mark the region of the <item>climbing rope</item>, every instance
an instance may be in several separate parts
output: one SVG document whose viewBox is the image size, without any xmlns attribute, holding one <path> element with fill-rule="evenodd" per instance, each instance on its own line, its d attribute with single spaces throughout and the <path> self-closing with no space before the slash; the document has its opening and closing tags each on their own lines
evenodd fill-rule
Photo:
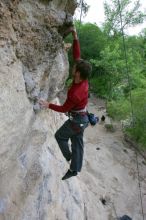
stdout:
<svg viewBox="0 0 146 220">
<path fill-rule="evenodd" d="M 124 53 L 126 66 L 126 72 L 128 80 L 128 82 L 130 90 L 129 95 L 130 93 L 130 101 L 131 107 L 132 119 L 132 123 L 134 126 L 134 118 L 133 103 L 132 99 L 131 86 L 129 71 L 128 64 L 127 52 L 126 47 L 124 32 L 123 27 L 122 15 L 121 10 L 121 5 L 120 0 L 118 0 L 118 1 L 120 16 L 121 30 L 123 42 Z M 144 211 L 143 207 L 142 194 L 141 185 L 140 178 L 140 174 L 138 160 L 138 156 L 136 151 L 136 161 L 137 165 L 138 181 L 139 193 L 140 197 L 140 201 L 142 213 L 143 220 L 144 220 Z"/>
</svg>

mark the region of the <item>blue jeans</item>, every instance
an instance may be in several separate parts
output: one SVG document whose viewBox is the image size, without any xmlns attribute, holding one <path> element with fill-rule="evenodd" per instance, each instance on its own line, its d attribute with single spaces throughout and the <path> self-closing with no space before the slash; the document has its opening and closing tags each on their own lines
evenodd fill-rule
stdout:
<svg viewBox="0 0 146 220">
<path fill-rule="evenodd" d="M 68 161 L 71 159 L 71 162 L 70 169 L 74 171 L 80 172 L 82 167 L 83 156 L 84 150 L 83 136 L 85 128 L 87 127 L 89 122 L 88 120 L 88 116 L 86 115 L 76 115 L 76 116 L 72 118 L 67 120 L 59 129 L 55 134 L 55 137 L 57 141 L 61 151 L 63 155 Z M 71 142 L 71 151 L 70 151 L 68 142 L 70 138 Z"/>
</svg>

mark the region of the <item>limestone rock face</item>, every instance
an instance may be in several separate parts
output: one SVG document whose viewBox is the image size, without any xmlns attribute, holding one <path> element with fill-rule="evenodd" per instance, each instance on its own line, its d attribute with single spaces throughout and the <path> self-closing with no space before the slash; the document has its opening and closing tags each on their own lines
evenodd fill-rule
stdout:
<svg viewBox="0 0 146 220">
<path fill-rule="evenodd" d="M 76 6 L 76 2 L 71 0 L 61 1 L 42 1 L 25 0 L 23 1 L 1 1 L 1 26 L 0 33 L 2 41 L 3 47 L 7 47 L 11 45 L 11 50 L 15 55 L 15 59 L 13 56 L 13 60 L 9 60 L 9 65 L 17 60 L 21 61 L 22 67 L 22 71 L 26 85 L 26 89 L 28 96 L 31 100 L 35 100 L 36 97 L 53 98 L 55 97 L 57 92 L 63 87 L 66 76 L 67 78 L 68 69 L 68 65 L 66 53 L 63 47 L 62 35 L 61 37 L 62 32 L 72 21 L 72 15 L 74 12 Z M 58 80 L 53 81 L 51 80 L 58 78 Z"/>
</svg>

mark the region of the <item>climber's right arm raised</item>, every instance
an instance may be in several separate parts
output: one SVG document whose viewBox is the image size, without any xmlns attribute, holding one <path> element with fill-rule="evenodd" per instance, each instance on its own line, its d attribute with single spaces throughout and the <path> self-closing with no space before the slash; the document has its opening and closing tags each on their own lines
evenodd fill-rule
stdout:
<svg viewBox="0 0 146 220">
<path fill-rule="evenodd" d="M 78 38 L 77 33 L 75 29 L 76 28 L 72 28 L 73 42 L 73 57 L 74 61 L 80 60 L 81 58 L 80 44 Z"/>
</svg>

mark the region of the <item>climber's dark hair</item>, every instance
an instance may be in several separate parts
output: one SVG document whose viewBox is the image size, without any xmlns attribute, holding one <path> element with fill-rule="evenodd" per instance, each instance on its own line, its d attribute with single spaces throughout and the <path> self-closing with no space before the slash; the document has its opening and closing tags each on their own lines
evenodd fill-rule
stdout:
<svg viewBox="0 0 146 220">
<path fill-rule="evenodd" d="M 91 64 L 87 61 L 85 60 L 79 59 L 81 60 L 77 60 L 76 63 L 76 71 L 79 71 L 80 73 L 80 75 L 81 79 L 85 80 L 89 78 L 91 76 L 92 68 Z"/>
</svg>

